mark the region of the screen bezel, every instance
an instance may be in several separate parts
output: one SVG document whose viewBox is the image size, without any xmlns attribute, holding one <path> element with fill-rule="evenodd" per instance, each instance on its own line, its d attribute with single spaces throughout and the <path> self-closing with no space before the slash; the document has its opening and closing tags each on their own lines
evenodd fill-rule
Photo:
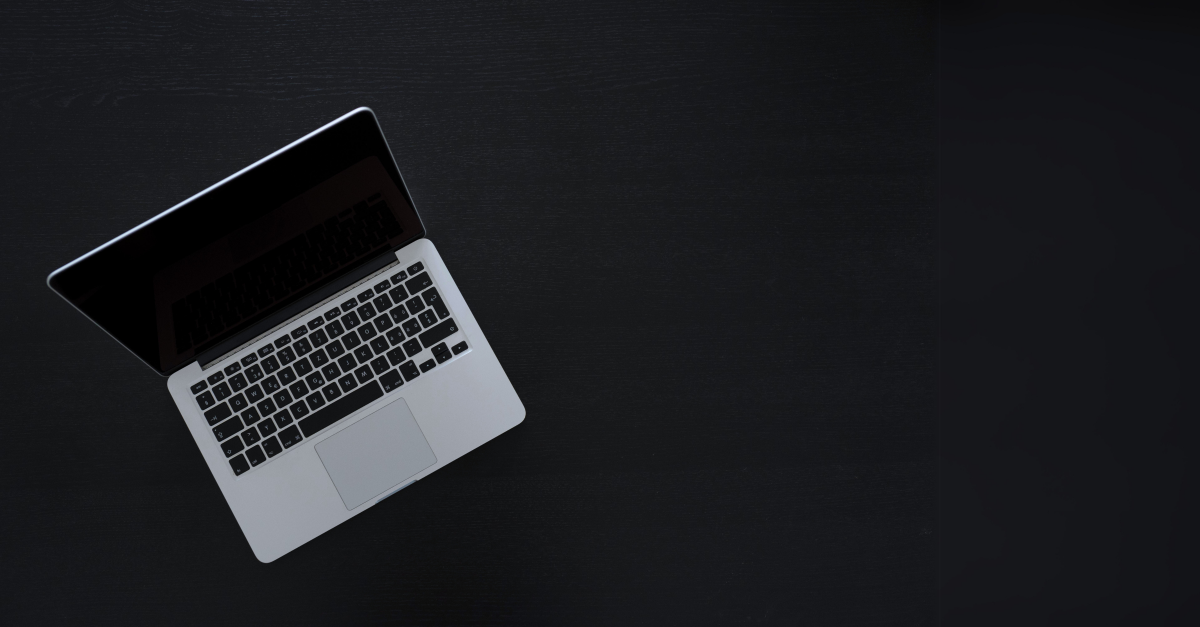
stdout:
<svg viewBox="0 0 1200 627">
<path fill-rule="evenodd" d="M 275 327 L 337 292 L 346 285 L 370 274 L 394 260 L 395 251 L 426 236 L 426 230 L 374 113 L 370 108 L 362 107 L 349 112 L 174 206 L 56 270 L 47 277 L 47 286 L 153 370 L 165 377 L 195 362 L 203 365 Z M 91 258 L 152 226 L 155 222 L 178 212 L 187 212 L 249 191 L 262 192 L 281 176 L 290 176 L 293 170 L 333 172 L 371 156 L 378 158 L 415 215 L 418 228 L 398 243 L 338 278 L 333 283 L 318 289 L 187 360 L 168 368 L 153 364 L 77 306 L 62 288 L 61 281 L 75 271 L 86 269 Z"/>
</svg>

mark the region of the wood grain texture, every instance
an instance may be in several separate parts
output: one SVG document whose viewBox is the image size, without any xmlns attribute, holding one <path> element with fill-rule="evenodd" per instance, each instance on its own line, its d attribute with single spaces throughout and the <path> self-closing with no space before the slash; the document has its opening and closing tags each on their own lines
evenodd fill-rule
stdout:
<svg viewBox="0 0 1200 627">
<path fill-rule="evenodd" d="M 891 3 L 586 2 L 9 2 L 0 7 L 0 273 L 7 294 L 0 318 L 9 333 L 0 378 L 7 414 L 0 427 L 0 607 L 7 624 L 797 624 L 932 624 L 935 610 L 935 165 L 934 8 Z M 523 425 L 270 566 L 256 562 L 158 377 L 45 289 L 48 272 L 349 109 L 366 105 L 376 110 L 428 229 L 529 411 Z"/>
</svg>

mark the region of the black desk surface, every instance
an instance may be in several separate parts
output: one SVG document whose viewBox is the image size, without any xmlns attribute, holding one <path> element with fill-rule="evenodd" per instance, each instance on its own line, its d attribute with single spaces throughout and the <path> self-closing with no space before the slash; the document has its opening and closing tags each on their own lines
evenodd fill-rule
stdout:
<svg viewBox="0 0 1200 627">
<path fill-rule="evenodd" d="M 9 624 L 253 623 L 258 624 L 731 624 L 929 624 L 935 617 L 935 13 L 931 7 L 843 3 L 658 3 L 317 2 L 302 6 L 233 2 L 108 3 L 9 2 L 0 7 L 0 266 L 4 290 L 0 438 L 0 621 Z M 523 425 L 269 566 L 256 562 L 165 389 L 165 382 L 45 288 L 48 272 L 356 105 L 376 110 L 430 233 L 529 411 Z"/>
</svg>

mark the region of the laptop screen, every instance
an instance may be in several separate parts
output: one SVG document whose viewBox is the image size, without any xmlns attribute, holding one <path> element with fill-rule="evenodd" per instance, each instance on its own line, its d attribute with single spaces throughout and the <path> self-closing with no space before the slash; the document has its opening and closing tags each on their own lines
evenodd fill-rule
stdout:
<svg viewBox="0 0 1200 627">
<path fill-rule="evenodd" d="M 53 273 L 49 285 L 149 365 L 165 375 L 216 350 L 229 350 L 338 288 L 338 279 L 359 273 L 394 250 L 423 236 L 424 231 L 372 112 L 360 109 L 179 205 Z"/>
</svg>

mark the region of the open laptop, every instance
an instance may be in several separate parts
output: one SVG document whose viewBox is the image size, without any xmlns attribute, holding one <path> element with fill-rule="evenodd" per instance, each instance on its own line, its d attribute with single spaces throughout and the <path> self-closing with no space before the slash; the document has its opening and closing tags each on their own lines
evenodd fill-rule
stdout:
<svg viewBox="0 0 1200 627">
<path fill-rule="evenodd" d="M 170 393 L 258 560 L 269 563 L 522 422 L 526 411 L 423 226 L 373 112 L 362 107 L 339 118 L 50 274 L 49 286 L 167 380 Z"/>
</svg>

